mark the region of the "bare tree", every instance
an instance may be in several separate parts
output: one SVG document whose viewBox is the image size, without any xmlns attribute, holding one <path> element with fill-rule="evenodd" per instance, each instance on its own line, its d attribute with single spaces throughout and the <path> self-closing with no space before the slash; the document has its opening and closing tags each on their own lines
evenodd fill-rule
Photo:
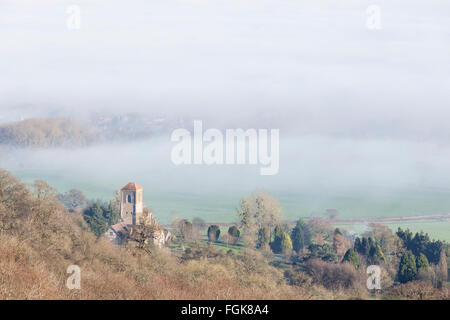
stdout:
<svg viewBox="0 0 450 320">
<path fill-rule="evenodd" d="M 447 258 L 444 249 L 442 249 L 440 254 L 440 258 L 439 262 L 437 266 L 438 267 L 437 270 L 438 271 L 437 276 L 438 280 L 444 283 L 448 280 L 448 271 Z"/>
<path fill-rule="evenodd" d="M 347 250 L 350 246 L 350 244 L 348 240 L 341 234 L 339 233 L 335 233 L 333 237 L 333 247 L 338 257 L 339 261 L 341 261 Z"/>
<path fill-rule="evenodd" d="M 178 228 L 181 236 L 184 241 L 189 241 L 193 239 L 193 230 L 192 223 L 189 221 L 185 219 L 178 221 Z"/>
<path fill-rule="evenodd" d="M 240 224 L 244 232 L 244 240 L 255 245 L 256 235 L 260 229 L 265 228 L 271 231 L 273 227 L 281 222 L 282 216 L 282 210 L 278 201 L 265 191 L 259 191 L 241 199 L 240 206 L 237 211 Z"/>
</svg>

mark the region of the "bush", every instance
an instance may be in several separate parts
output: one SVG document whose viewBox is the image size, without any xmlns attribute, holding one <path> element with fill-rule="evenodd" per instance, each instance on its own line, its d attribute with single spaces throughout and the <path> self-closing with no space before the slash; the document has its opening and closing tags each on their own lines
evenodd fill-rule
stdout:
<svg viewBox="0 0 450 320">
<path fill-rule="evenodd" d="M 396 286 L 389 290 L 385 295 L 395 298 L 402 298 L 410 300 L 429 300 L 444 299 L 448 299 L 447 293 L 443 290 L 439 290 L 433 287 L 431 283 L 426 281 L 414 281 Z"/>
<path fill-rule="evenodd" d="M 272 243 L 271 244 L 271 248 L 274 253 L 286 253 L 293 249 L 292 248 L 292 242 L 290 237 L 286 232 L 282 230 L 280 226 L 275 227 L 274 235 L 274 239 Z"/>
<path fill-rule="evenodd" d="M 335 291 L 352 287 L 355 288 L 361 285 L 362 281 L 361 274 L 349 263 L 336 264 L 317 259 L 310 259 L 305 264 L 307 272 L 313 279 L 315 283 L 320 284 L 327 288 Z"/>
<path fill-rule="evenodd" d="M 238 228 L 236 226 L 232 226 L 228 228 L 228 233 L 233 240 L 233 244 L 236 244 L 240 236 L 240 232 Z"/>
<path fill-rule="evenodd" d="M 178 227 L 181 237 L 184 241 L 188 241 L 192 240 L 193 236 L 193 226 L 191 222 L 185 219 L 184 219 L 180 221 L 179 220 Z"/>
<path fill-rule="evenodd" d="M 208 242 L 217 242 L 219 238 L 220 234 L 220 230 L 219 226 L 215 225 L 210 225 L 207 231 Z"/>
<path fill-rule="evenodd" d="M 321 245 L 317 244 L 311 244 L 308 248 L 310 251 L 309 257 L 312 258 L 318 258 L 324 261 L 331 262 L 337 262 L 337 257 L 332 246 L 326 243 L 325 243 Z"/>
<path fill-rule="evenodd" d="M 295 270 L 289 269 L 284 272 L 284 275 L 288 283 L 293 286 L 306 287 L 310 287 L 312 283 L 312 278 L 305 272 L 303 272 L 299 270 Z"/>
</svg>

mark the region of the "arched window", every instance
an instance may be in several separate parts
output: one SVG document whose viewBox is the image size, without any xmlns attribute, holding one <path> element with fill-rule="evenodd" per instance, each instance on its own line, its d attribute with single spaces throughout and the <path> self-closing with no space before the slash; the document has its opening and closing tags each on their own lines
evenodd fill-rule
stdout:
<svg viewBox="0 0 450 320">
<path fill-rule="evenodd" d="M 128 195 L 128 202 L 131 203 L 132 202 L 131 197 L 131 195 Z"/>
</svg>

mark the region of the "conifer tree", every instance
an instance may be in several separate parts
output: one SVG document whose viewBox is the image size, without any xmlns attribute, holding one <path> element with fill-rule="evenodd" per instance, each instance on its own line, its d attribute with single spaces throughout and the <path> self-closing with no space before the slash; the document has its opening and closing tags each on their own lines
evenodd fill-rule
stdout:
<svg viewBox="0 0 450 320">
<path fill-rule="evenodd" d="M 410 251 L 406 251 L 404 255 L 401 258 L 400 264 L 399 265 L 398 278 L 401 283 L 405 283 L 414 280 L 417 274 L 417 269 L 414 254 Z"/>
<path fill-rule="evenodd" d="M 344 256 L 342 262 L 348 262 L 354 266 L 356 268 L 360 267 L 359 266 L 358 258 L 354 249 L 353 248 L 349 248 L 351 249 L 348 249 Z"/>
<path fill-rule="evenodd" d="M 416 258 L 416 266 L 418 271 L 421 270 L 427 271 L 429 268 L 429 263 L 427 257 L 422 253 L 420 253 Z"/>
<path fill-rule="evenodd" d="M 298 253 L 305 247 L 304 231 L 301 222 L 301 220 L 299 220 L 293 230 L 292 229 L 291 237 L 293 249 L 294 250 Z"/>
</svg>

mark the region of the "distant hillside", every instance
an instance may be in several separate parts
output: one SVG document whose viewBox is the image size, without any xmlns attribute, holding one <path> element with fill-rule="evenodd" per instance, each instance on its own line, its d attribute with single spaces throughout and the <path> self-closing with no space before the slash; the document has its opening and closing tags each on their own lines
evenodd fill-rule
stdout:
<svg viewBox="0 0 450 320">
<path fill-rule="evenodd" d="M 22 121 L 5 124 L 0 126 L 0 144 L 21 147 L 44 147 L 77 146 L 82 146 L 89 145 L 97 139 L 96 135 L 90 127 L 76 121 L 70 119 L 56 118 L 50 118 L 48 119 L 30 119 Z"/>
<path fill-rule="evenodd" d="M 122 141 L 144 139 L 163 134 L 167 134 L 176 128 L 183 127 L 183 119 L 177 119 L 154 116 L 138 113 L 113 114 L 111 113 L 96 113 L 91 115 L 91 125 L 97 129 L 102 138 L 108 141 Z"/>
</svg>

